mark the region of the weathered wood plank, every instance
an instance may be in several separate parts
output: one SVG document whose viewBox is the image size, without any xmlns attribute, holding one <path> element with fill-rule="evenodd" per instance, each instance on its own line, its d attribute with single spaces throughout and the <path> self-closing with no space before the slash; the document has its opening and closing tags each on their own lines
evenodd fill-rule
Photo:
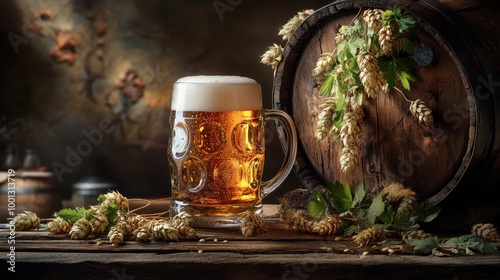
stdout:
<svg viewBox="0 0 500 280">
<path fill-rule="evenodd" d="M 418 256 L 398 256 L 369 255 L 361 258 L 357 255 L 346 254 L 342 255 L 330 253 L 326 254 L 311 253 L 307 254 L 278 254 L 274 255 L 258 254 L 247 255 L 236 253 L 201 253 L 194 252 L 170 254 L 141 253 L 137 254 L 111 253 L 94 254 L 90 253 L 61 253 L 56 255 L 49 253 L 29 253 L 19 252 L 16 276 L 26 276 L 35 272 L 40 279 L 134 279 L 166 279 L 314 279 L 389 279 L 393 278 L 410 279 L 495 279 L 500 273 L 498 258 L 487 256 L 480 256 L 473 258 L 434 258 Z"/>
<path fill-rule="evenodd" d="M 205 238 L 205 242 L 194 240 L 184 240 L 176 242 L 158 242 L 154 241 L 144 244 L 133 241 L 128 241 L 118 247 L 112 247 L 106 236 L 93 237 L 86 240 L 70 240 L 68 236 L 52 234 L 43 230 L 30 232 L 16 232 L 15 255 L 16 278 L 22 279 L 36 272 L 39 279 L 126 279 L 134 277 L 138 279 L 157 279 L 167 277 L 171 279 L 341 279 L 386 279 L 392 276 L 407 279 L 491 279 L 500 274 L 500 257 L 477 254 L 472 257 L 457 257 L 441 258 L 415 254 L 409 245 L 393 246 L 396 252 L 389 255 L 380 245 L 358 248 L 348 236 L 340 239 L 330 236 L 318 236 L 313 234 L 299 233 L 279 222 L 275 211 L 278 207 L 266 205 L 265 212 L 266 232 L 250 237 L 243 236 L 238 229 L 198 229 L 199 238 Z M 9 253 L 10 245 L 5 242 L 10 232 L 3 228 L 0 232 L 0 251 Z M 2 261 L 8 261 L 8 254 L 3 254 Z M 364 256 L 363 251 L 370 251 L 369 255 Z M 97 242 L 103 242 L 98 247 Z"/>
</svg>

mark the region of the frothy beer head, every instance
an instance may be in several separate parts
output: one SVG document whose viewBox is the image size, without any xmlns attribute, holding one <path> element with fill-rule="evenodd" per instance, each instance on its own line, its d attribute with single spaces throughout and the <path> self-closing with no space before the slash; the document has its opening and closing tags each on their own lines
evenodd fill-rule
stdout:
<svg viewBox="0 0 500 280">
<path fill-rule="evenodd" d="M 233 111 L 254 110 L 262 110 L 262 98 L 260 85 L 254 80 L 249 78 L 237 76 L 190 76 L 179 79 L 174 84 L 171 109 L 177 111 L 196 111 L 219 112 Z"/>
</svg>

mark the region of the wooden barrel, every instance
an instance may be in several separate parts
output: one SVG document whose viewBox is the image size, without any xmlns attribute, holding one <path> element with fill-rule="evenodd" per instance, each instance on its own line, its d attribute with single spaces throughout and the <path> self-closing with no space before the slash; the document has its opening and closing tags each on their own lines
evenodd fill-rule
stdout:
<svg viewBox="0 0 500 280">
<path fill-rule="evenodd" d="M 14 208 L 14 213 L 20 213 L 25 210 L 32 211 L 36 213 L 41 218 L 49 218 L 53 216 L 53 213 L 61 209 L 61 201 L 54 183 L 54 174 L 50 172 L 32 171 L 19 171 L 12 177 L 15 181 L 10 182 L 15 184 L 9 188 L 7 177 L 7 172 L 0 172 L 0 222 L 6 222 L 8 217 L 12 217 L 9 213 L 9 209 Z M 8 190 L 14 190 L 15 194 L 11 192 Z"/>
<path fill-rule="evenodd" d="M 373 193 L 392 182 L 399 182 L 413 189 L 422 201 L 442 206 L 443 210 L 434 225 L 442 230 L 468 231 L 473 223 L 492 222 L 500 226 L 500 158 L 498 153 L 500 142 L 500 35 L 497 27 L 500 20 L 500 6 L 497 1 L 433 0 L 420 1 L 398 0 L 352 1 L 337 1 L 317 10 L 297 29 L 284 49 L 282 60 L 277 69 L 273 84 L 274 107 L 288 112 L 296 122 L 299 138 L 299 150 L 294 170 L 307 189 L 311 190 L 330 181 L 338 180 L 353 186 L 365 180 L 366 185 Z M 342 143 L 330 139 L 319 141 L 314 136 L 320 105 L 325 97 L 320 96 L 311 73 L 321 53 L 335 51 L 335 36 L 340 26 L 349 23 L 364 9 L 391 9 L 395 4 L 417 20 L 415 32 L 420 41 L 432 50 L 433 60 L 430 65 L 416 68 L 417 81 L 413 83 L 407 97 L 412 100 L 423 99 L 432 110 L 436 129 L 431 134 L 423 132 L 409 111 L 407 102 L 394 91 L 364 100 L 364 136 L 361 146 L 362 159 L 358 168 L 349 176 L 341 172 L 339 159 Z M 280 141 L 285 142 L 283 130 L 278 126 Z"/>
</svg>

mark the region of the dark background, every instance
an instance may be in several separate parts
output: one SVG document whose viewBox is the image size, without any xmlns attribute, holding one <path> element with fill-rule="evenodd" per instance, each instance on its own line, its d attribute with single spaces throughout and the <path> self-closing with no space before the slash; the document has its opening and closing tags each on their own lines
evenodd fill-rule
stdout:
<svg viewBox="0 0 500 280">
<path fill-rule="evenodd" d="M 21 161 L 27 149 L 35 149 L 43 165 L 50 171 L 59 168 L 60 181 L 56 180 L 57 187 L 64 200 L 70 198 L 73 185 L 88 174 L 89 167 L 95 163 L 100 174 L 116 184 L 118 190 L 128 197 L 163 197 L 171 195 L 167 160 L 168 122 L 170 99 L 173 82 L 182 76 L 204 74 L 238 75 L 251 77 L 261 84 L 264 95 L 264 106 L 271 109 L 273 72 L 269 66 L 260 63 L 260 57 L 272 43 L 286 44 L 278 34 L 279 28 L 298 12 L 308 8 L 316 10 L 331 2 L 318 0 L 272 1 L 228 0 L 212 1 L 174 1 L 152 0 L 142 1 L 80 0 L 0 1 L 0 62 L 0 156 L 4 161 L 6 148 L 9 143 L 16 143 Z M 273 124 L 269 123 L 266 132 L 266 161 L 264 177 L 269 180 L 282 164 L 283 152 Z M 284 192 L 302 186 L 293 171 L 281 187 L 267 198 L 265 202 L 275 202 Z M 90 150 L 81 142 L 86 140 L 85 131 L 97 137 Z M 67 155 L 78 148 L 89 153 L 79 159 Z M 100 123 L 104 120 L 113 120 L 110 134 Z M 128 103 L 123 100 L 123 90 L 128 90 Z"/>
</svg>

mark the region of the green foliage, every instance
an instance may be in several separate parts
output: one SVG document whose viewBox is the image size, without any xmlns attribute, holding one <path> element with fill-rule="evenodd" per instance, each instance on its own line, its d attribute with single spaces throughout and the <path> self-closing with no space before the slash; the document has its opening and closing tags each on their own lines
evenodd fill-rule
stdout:
<svg viewBox="0 0 500 280">
<path fill-rule="evenodd" d="M 101 193 L 97 199 L 98 203 L 101 203 L 105 201 L 106 200 L 106 196 L 102 194 Z"/>
<path fill-rule="evenodd" d="M 409 33 L 410 29 L 415 25 L 416 21 L 410 16 L 404 14 L 399 6 L 394 6 L 393 10 L 388 10 L 384 11 L 381 15 L 384 26 L 392 24 L 395 24 L 399 27 L 398 32 L 399 38 Z"/>
<path fill-rule="evenodd" d="M 431 237 L 421 240 L 415 239 L 409 240 L 409 244 L 413 246 L 416 252 L 431 253 L 438 256 L 461 255 L 472 255 L 476 252 L 500 256 L 500 251 L 496 247 L 494 243 L 486 242 L 480 236 L 468 235 L 463 235 L 465 236 L 456 237 L 445 240 L 441 242 L 438 242 L 437 237 Z"/>
<path fill-rule="evenodd" d="M 414 211 L 413 209 L 414 214 L 419 222 L 432 222 L 439 214 L 441 210 L 441 208 L 437 206 L 428 206 L 423 203 L 421 203 L 416 205 Z"/>
<path fill-rule="evenodd" d="M 402 40 L 403 46 L 403 50 L 389 57 L 384 56 L 379 49 L 378 42 L 378 34 L 374 34 L 370 29 L 365 29 L 363 22 L 358 19 L 353 20 L 351 24 L 343 29 L 342 33 L 346 39 L 338 42 L 336 52 L 336 60 L 334 65 L 340 67 L 340 71 L 335 66 L 322 85 L 320 92 L 321 95 L 334 95 L 338 92 L 354 91 L 352 92 L 362 91 L 362 86 L 359 77 L 360 70 L 356 60 L 357 55 L 362 51 L 369 51 L 374 52 L 375 56 L 379 59 L 380 69 L 384 74 L 386 80 L 389 85 L 389 89 L 393 88 L 398 78 L 405 89 L 410 90 L 410 81 L 416 81 L 415 76 L 411 73 L 414 68 L 414 62 L 411 57 L 414 46 L 418 45 L 418 39 L 410 31 L 416 22 L 412 17 L 404 14 L 399 6 L 395 6 L 392 10 L 387 10 L 382 13 L 383 25 L 395 24 L 398 28 L 397 40 Z"/>
<path fill-rule="evenodd" d="M 327 183 L 327 192 L 322 192 L 317 190 L 313 191 L 313 198 L 308 206 L 309 213 L 313 216 L 322 217 L 329 213 L 334 213 L 339 215 L 343 221 L 344 235 L 348 236 L 375 225 L 389 229 L 401 231 L 408 231 L 416 229 L 420 227 L 420 223 L 425 223 L 432 222 L 438 215 L 442 208 L 435 206 L 430 206 L 423 203 L 417 204 L 411 213 L 400 212 L 395 212 L 392 205 L 387 201 L 387 195 L 383 195 L 379 194 L 372 199 L 367 196 L 364 182 L 360 183 L 352 192 L 348 184 L 343 184 L 338 181 Z"/>
<path fill-rule="evenodd" d="M 328 200 L 325 194 L 318 190 L 312 190 L 313 198 L 308 205 L 308 209 L 309 213 L 313 216 L 317 216 L 321 217 L 325 216 L 328 212 L 329 211 L 328 206 Z"/>
<path fill-rule="evenodd" d="M 320 89 L 319 94 L 323 96 L 330 96 L 333 90 L 335 80 L 334 73 L 329 73 L 331 74 L 328 74 L 322 84 Z"/>
<path fill-rule="evenodd" d="M 68 208 L 62 209 L 56 214 L 64 220 L 69 221 L 73 223 L 82 218 L 89 220 L 91 219 L 91 210 L 87 209 L 83 207 L 78 207 L 74 208 Z M 101 208 L 105 215 L 108 222 L 107 229 L 108 230 L 115 224 L 118 217 L 118 209 L 116 205 L 112 203 L 107 204 L 105 209 Z M 101 203 L 105 201 L 106 197 L 101 194 L 98 198 L 98 202 Z"/>
<path fill-rule="evenodd" d="M 57 213 L 59 217 L 66 221 L 69 221 L 73 223 L 82 218 L 87 219 L 87 221 L 90 217 L 90 212 L 84 208 L 82 207 L 78 207 L 74 209 L 68 208 L 61 209 L 58 213 Z"/>
<path fill-rule="evenodd" d="M 439 247 L 439 243 L 437 238 L 436 236 L 432 236 L 425 239 L 420 240 L 418 239 L 412 239 L 407 242 L 411 245 L 414 246 L 414 250 L 417 252 L 428 252 L 433 250 Z"/>
<path fill-rule="evenodd" d="M 393 88 L 396 84 L 398 77 L 401 82 L 403 86 L 406 90 L 410 90 L 410 81 L 416 81 L 416 77 L 412 73 L 414 66 L 412 58 L 405 52 L 400 52 L 390 57 L 386 57 L 386 56 L 379 58 L 379 69 L 383 72 L 388 85 L 389 90 Z"/>
<path fill-rule="evenodd" d="M 399 212 L 397 212 L 394 217 L 393 223 L 393 227 L 401 231 L 407 231 L 414 230 L 418 228 L 419 228 L 419 224 L 417 222 L 418 220 L 416 216 L 411 213 Z"/>
<path fill-rule="evenodd" d="M 418 45 L 418 40 L 410 31 L 416 22 L 412 17 L 404 14 L 400 7 L 396 6 L 394 8 L 384 11 L 382 15 L 384 25 L 391 24 L 398 26 L 397 40 L 401 40 L 403 48 L 401 51 L 390 56 L 384 56 L 381 49 L 377 34 L 371 29 L 366 27 L 365 22 L 357 18 L 352 21 L 349 25 L 343 27 L 338 31 L 341 35 L 334 53 L 335 59 L 331 66 L 331 71 L 326 74 L 326 78 L 321 82 L 319 94 L 323 96 L 330 96 L 337 97 L 338 101 L 333 123 L 335 127 L 340 128 L 343 118 L 345 110 L 348 110 L 350 104 L 346 100 L 347 96 L 350 102 L 355 102 L 362 107 L 364 87 L 359 76 L 361 71 L 357 61 L 357 56 L 363 51 L 368 51 L 373 53 L 378 60 L 380 69 L 388 85 L 389 90 L 393 89 L 399 80 L 404 89 L 410 90 L 410 83 L 417 80 L 413 73 L 415 63 L 411 57 L 414 47 Z M 337 135 L 332 135 L 336 141 Z"/>
<path fill-rule="evenodd" d="M 107 229 L 108 230 L 114 225 L 118 217 L 118 210 L 117 206 L 113 203 L 109 203 L 107 207 L 104 212 L 108 222 Z"/>
<path fill-rule="evenodd" d="M 348 184 L 344 185 L 338 181 L 334 182 L 335 183 L 330 182 L 326 185 L 329 192 L 330 196 L 333 201 L 333 207 L 336 212 L 341 213 L 348 211 L 351 207 L 353 200 L 350 188 Z"/>
<path fill-rule="evenodd" d="M 367 219 L 370 225 L 371 224 L 372 225 L 376 223 L 378 217 L 384 212 L 386 204 L 385 200 L 383 200 L 381 195 L 378 195 L 373 199 L 371 204 L 367 211 L 366 216 Z"/>
</svg>

